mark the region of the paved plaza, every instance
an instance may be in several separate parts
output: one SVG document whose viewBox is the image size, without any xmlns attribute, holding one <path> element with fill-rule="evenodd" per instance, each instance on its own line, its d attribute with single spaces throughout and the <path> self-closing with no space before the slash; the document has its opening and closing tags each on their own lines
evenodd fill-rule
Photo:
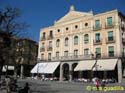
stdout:
<svg viewBox="0 0 125 93">
<path fill-rule="evenodd" d="M 125 85 L 124 83 L 120 84 L 117 83 L 113 84 L 108 84 L 105 86 L 109 88 L 117 86 L 114 91 L 110 89 L 109 92 L 107 88 L 107 91 L 104 91 L 100 90 L 102 91 L 92 90 L 91 92 L 90 88 L 91 86 L 94 90 L 95 85 L 94 87 L 94 84 L 86 83 L 70 82 L 64 81 L 65 82 L 53 81 L 43 81 L 37 80 L 25 79 L 23 80 L 18 80 L 18 84 L 21 88 L 22 87 L 25 85 L 25 82 L 28 82 L 30 87 L 30 93 L 125 93 Z M 3 91 L 0 91 L 0 93 L 6 93 L 4 89 Z M 122 91 L 122 87 L 124 88 Z"/>
</svg>

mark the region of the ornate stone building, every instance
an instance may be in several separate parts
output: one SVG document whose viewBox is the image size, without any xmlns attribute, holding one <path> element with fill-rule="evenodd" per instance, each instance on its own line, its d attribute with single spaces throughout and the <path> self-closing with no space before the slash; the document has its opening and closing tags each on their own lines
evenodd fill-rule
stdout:
<svg viewBox="0 0 125 93">
<path fill-rule="evenodd" d="M 49 27 L 43 28 L 40 31 L 40 36 L 38 53 L 38 57 L 41 61 L 42 62 L 60 62 L 60 71 L 59 75 L 60 77 L 60 81 L 62 81 L 63 77 L 67 77 L 70 81 L 75 78 L 81 77 L 86 78 L 90 78 L 90 74 L 91 72 L 91 77 L 98 76 L 96 77 L 103 78 L 116 78 L 120 83 L 122 79 L 122 75 L 124 67 L 124 62 L 125 42 L 125 16 L 121 14 L 118 10 L 113 10 L 102 13 L 97 14 L 93 14 L 93 12 L 92 11 L 88 12 L 80 12 L 75 10 L 73 6 L 71 6 L 69 12 L 64 16 L 58 20 L 54 22 L 54 25 Z M 94 72 L 93 76 L 92 72 Z"/>
</svg>

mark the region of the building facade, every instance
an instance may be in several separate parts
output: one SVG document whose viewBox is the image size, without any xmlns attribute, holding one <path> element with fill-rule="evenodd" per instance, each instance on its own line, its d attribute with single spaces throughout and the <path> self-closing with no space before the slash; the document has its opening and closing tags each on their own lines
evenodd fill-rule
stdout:
<svg viewBox="0 0 125 93">
<path fill-rule="evenodd" d="M 16 58 L 16 62 L 17 72 L 19 76 L 20 74 L 20 77 L 26 76 L 30 76 L 30 71 L 32 68 L 37 62 L 38 48 L 38 43 L 37 42 L 30 39 L 24 38 L 18 38 L 17 40 L 16 38 L 15 44 L 16 42 L 15 46 L 16 52 L 15 50 L 16 56 L 15 54 Z"/>
<path fill-rule="evenodd" d="M 69 70 L 68 75 L 70 82 L 73 78 L 73 75 L 74 69 L 79 63 L 80 61 L 98 59 L 96 60 L 107 59 L 113 59 L 115 58 L 119 60 L 117 63 L 116 71 L 118 75 L 117 76 L 119 82 L 121 82 L 122 78 L 122 73 L 124 66 L 122 65 L 124 62 L 125 44 L 125 16 L 124 16 L 117 10 L 108 11 L 103 13 L 96 14 L 94 15 L 92 11 L 88 12 L 80 12 L 75 10 L 73 6 L 71 6 L 69 12 L 64 16 L 57 21 L 55 21 L 53 26 L 48 27 L 40 29 L 40 36 L 38 53 L 38 57 L 41 61 L 48 62 L 52 62 L 57 61 L 61 62 L 60 65 L 60 81 L 62 81 L 64 76 L 65 70 L 62 66 L 67 65 Z"/>
</svg>

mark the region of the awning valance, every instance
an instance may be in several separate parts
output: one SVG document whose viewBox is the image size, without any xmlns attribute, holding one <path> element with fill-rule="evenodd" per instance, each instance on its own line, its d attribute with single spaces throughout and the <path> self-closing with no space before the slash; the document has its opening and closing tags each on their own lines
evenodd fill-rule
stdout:
<svg viewBox="0 0 125 93">
<path fill-rule="evenodd" d="M 86 71 L 86 70 L 93 70 L 93 71 L 109 71 L 109 70 L 114 70 L 117 63 L 118 59 L 98 59 L 96 64 L 96 60 L 84 60 L 84 61 L 80 61 L 77 66 L 75 67 L 74 71 Z M 95 67 L 92 69 L 93 66 Z M 95 66 L 94 65 L 95 65 Z"/>
<path fill-rule="evenodd" d="M 43 62 L 45 63 L 37 63 L 31 71 L 31 73 L 41 73 L 52 74 L 56 69 L 60 63 L 61 62 L 45 62 L 47 63 Z"/>
<path fill-rule="evenodd" d="M 7 69 L 7 65 L 4 65 L 2 69 L 3 72 L 6 72 Z M 14 70 L 14 66 L 8 66 L 8 70 Z"/>
<path fill-rule="evenodd" d="M 49 62 L 45 68 L 44 68 L 42 72 L 47 74 L 51 74 L 54 73 L 54 72 L 58 66 L 59 66 L 60 62 L 50 62 L 50 64 Z M 40 72 L 41 74 L 41 69 Z"/>
<path fill-rule="evenodd" d="M 118 59 L 103 59 L 101 60 L 97 60 L 97 63 L 93 69 L 95 71 L 105 71 L 114 70 L 117 63 Z"/>
<path fill-rule="evenodd" d="M 40 73 L 40 71 L 42 71 L 47 65 L 47 63 L 37 63 L 31 71 L 31 73 Z"/>
<path fill-rule="evenodd" d="M 75 71 L 80 71 L 91 70 L 93 65 L 95 64 L 95 60 L 83 60 L 85 61 L 80 61 L 74 70 Z"/>
</svg>

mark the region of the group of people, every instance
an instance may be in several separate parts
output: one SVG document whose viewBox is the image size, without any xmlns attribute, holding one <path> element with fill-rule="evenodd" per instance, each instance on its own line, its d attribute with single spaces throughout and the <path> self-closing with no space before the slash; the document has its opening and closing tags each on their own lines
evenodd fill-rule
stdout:
<svg viewBox="0 0 125 93">
<path fill-rule="evenodd" d="M 7 77 L 6 80 L 6 89 L 7 93 L 11 93 L 19 91 L 17 92 L 22 93 L 29 93 L 30 88 L 28 82 L 26 82 L 24 87 L 20 89 L 17 84 L 17 80 L 13 78 Z"/>
</svg>

